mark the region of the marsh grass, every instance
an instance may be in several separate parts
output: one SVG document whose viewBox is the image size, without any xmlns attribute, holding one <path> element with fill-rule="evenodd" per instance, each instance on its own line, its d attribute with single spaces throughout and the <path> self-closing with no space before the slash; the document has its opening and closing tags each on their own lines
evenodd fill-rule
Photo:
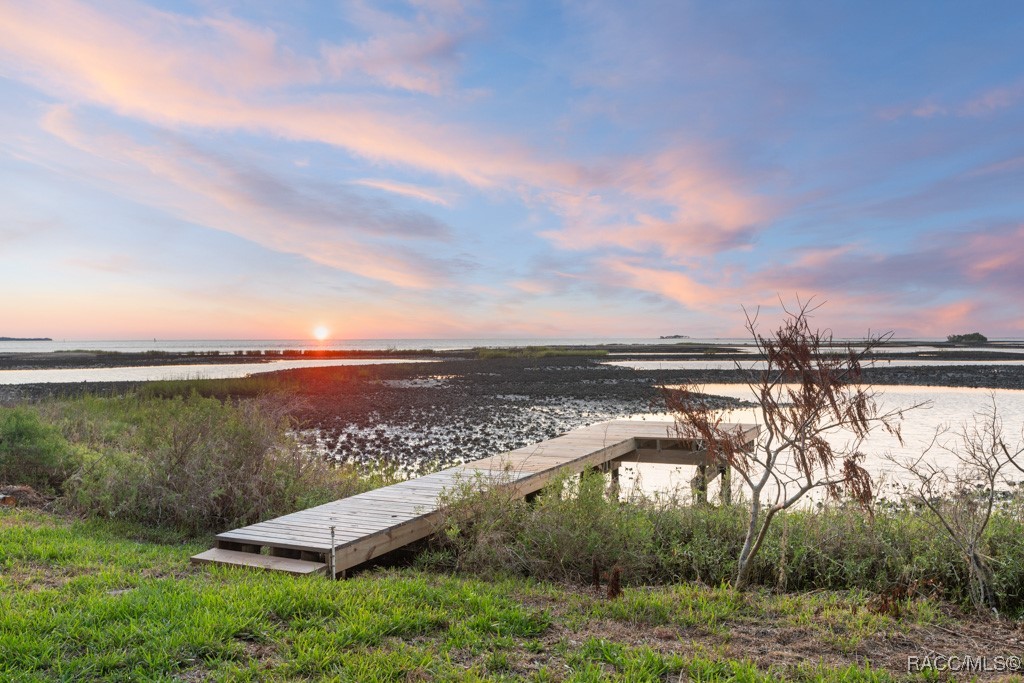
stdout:
<svg viewBox="0 0 1024 683">
<path fill-rule="evenodd" d="M 626 588 L 622 598 L 611 603 L 598 592 L 519 578 L 484 580 L 407 570 L 368 572 L 342 582 L 232 569 L 194 567 L 187 563 L 189 555 L 206 546 L 167 538 L 161 544 L 138 539 L 149 531 L 137 525 L 99 520 L 74 520 L 28 510 L 0 511 L 0 681 L 230 680 L 429 681 L 658 681 L 685 680 L 722 681 L 894 681 L 907 677 L 864 665 L 856 644 L 888 638 L 904 644 L 919 625 L 932 626 L 938 604 L 901 619 L 866 612 L 867 594 L 780 595 L 690 584 L 660 588 Z M 828 663 L 763 663 L 729 648 L 733 633 L 766 626 L 786 628 L 793 623 L 831 658 Z"/>
<path fill-rule="evenodd" d="M 135 394 L 116 397 L 84 396 L 42 403 L 31 409 L 36 419 L 65 444 L 72 444 L 78 461 L 60 484 L 65 504 L 80 512 L 196 534 L 240 526 L 347 496 L 392 482 L 394 472 L 363 473 L 309 454 L 292 435 L 287 404 L 276 395 L 253 399 L 223 400 L 194 393 L 166 398 Z"/>
<path fill-rule="evenodd" d="M 260 373 L 248 377 L 236 378 L 167 380 L 146 382 L 138 388 L 137 393 L 141 398 L 184 398 L 194 394 L 204 397 L 211 397 L 223 400 L 229 399 L 261 397 L 271 395 L 287 396 L 295 393 L 299 387 L 297 380 L 281 375 Z"/>
<path fill-rule="evenodd" d="M 77 466 L 80 454 L 62 435 L 56 427 L 43 421 L 35 411 L 26 407 L 0 408 L 0 484 L 28 485 L 47 492 L 52 492 L 60 488 L 63 482 Z"/>
<path fill-rule="evenodd" d="M 601 349 L 585 349 L 536 346 L 526 347 L 496 348 L 477 347 L 471 350 L 477 359 L 485 359 L 523 358 L 534 359 L 541 358 L 566 357 L 597 358 L 607 356 L 608 351 Z"/>
<path fill-rule="evenodd" d="M 746 524 L 742 507 L 681 506 L 671 499 L 647 499 L 637 495 L 625 504 L 609 496 L 605 475 L 590 472 L 583 477 L 563 477 L 547 487 L 531 505 L 501 491 L 471 486 L 453 491 L 442 507 L 441 532 L 435 538 L 433 550 L 420 557 L 420 566 L 494 576 L 524 576 L 584 585 L 591 583 L 596 564 L 601 574 L 618 565 L 624 585 L 672 584 L 693 581 L 713 586 L 732 582 Z M 869 513 L 857 507 L 832 506 L 788 511 L 779 517 L 749 574 L 754 585 L 781 591 L 854 590 L 892 594 L 896 600 L 906 595 L 937 594 L 958 603 L 969 603 L 969 587 L 961 558 L 950 540 L 935 533 L 924 510 L 907 505 L 882 507 Z M 1024 523 L 1019 506 L 1008 505 L 996 513 L 985 538 L 985 551 L 992 559 L 998 610 L 1009 617 L 1024 614 Z"/>
</svg>

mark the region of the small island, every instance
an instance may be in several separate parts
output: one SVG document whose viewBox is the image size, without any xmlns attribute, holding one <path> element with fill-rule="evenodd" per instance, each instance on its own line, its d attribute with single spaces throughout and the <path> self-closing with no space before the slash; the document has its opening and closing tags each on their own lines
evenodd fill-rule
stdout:
<svg viewBox="0 0 1024 683">
<path fill-rule="evenodd" d="M 671 335 L 660 336 L 659 339 L 687 339 L 691 338 L 687 335 L 682 335 L 677 334 Z"/>
<path fill-rule="evenodd" d="M 0 336 L 0 342 L 11 341 L 19 342 L 32 341 L 53 341 L 52 338 L 45 337 L 41 338 L 26 338 L 10 337 Z"/>
<path fill-rule="evenodd" d="M 948 335 L 947 340 L 950 344 L 968 345 L 982 345 L 988 343 L 988 338 L 977 331 L 972 333 Z"/>
</svg>

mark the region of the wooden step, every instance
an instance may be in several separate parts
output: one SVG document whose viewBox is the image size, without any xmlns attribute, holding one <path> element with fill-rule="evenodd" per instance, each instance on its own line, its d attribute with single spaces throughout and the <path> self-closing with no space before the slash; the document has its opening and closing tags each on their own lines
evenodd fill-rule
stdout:
<svg viewBox="0 0 1024 683">
<path fill-rule="evenodd" d="M 216 535 L 218 548 L 192 557 L 193 562 L 250 567 L 301 574 L 327 574 L 325 563 L 260 554 L 260 549 L 295 557 L 327 558 L 331 552 L 330 527 L 334 527 L 334 570 L 339 573 L 437 532 L 445 490 L 457 491 L 464 482 L 471 489 L 481 486 L 504 485 L 511 497 L 523 497 L 540 489 L 560 473 L 573 474 L 592 468 L 616 467 L 618 461 L 631 458 L 645 461 L 639 455 L 672 461 L 688 458 L 702 465 L 706 455 L 693 443 L 677 437 L 674 421 L 613 421 L 587 427 L 543 442 L 454 467 L 418 479 L 402 482 Z M 735 426 L 750 443 L 757 437 L 757 426 Z"/>
<path fill-rule="evenodd" d="M 191 558 L 191 562 L 195 564 L 217 564 L 231 566 L 240 566 L 285 572 L 298 575 L 321 574 L 326 573 L 327 565 L 322 562 L 316 562 L 215 548 L 196 555 Z"/>
</svg>

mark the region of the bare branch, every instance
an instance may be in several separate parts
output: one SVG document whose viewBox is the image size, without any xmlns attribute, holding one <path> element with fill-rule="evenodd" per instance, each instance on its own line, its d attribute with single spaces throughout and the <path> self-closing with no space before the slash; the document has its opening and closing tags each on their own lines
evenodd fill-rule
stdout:
<svg viewBox="0 0 1024 683">
<path fill-rule="evenodd" d="M 757 553 L 774 516 L 802 500 L 809 492 L 822 488 L 830 498 L 847 498 L 867 507 L 874 493 L 871 478 L 861 464 L 864 457 L 859 448 L 865 437 L 877 427 L 901 439 L 899 425 L 906 409 L 880 410 L 877 391 L 863 383 L 863 369 L 871 352 L 891 338 L 891 333 L 870 337 L 858 348 L 835 345 L 831 330 L 811 329 L 810 318 L 823 306 L 812 298 L 804 300 L 797 296 L 793 307 L 780 300 L 783 313 L 781 325 L 769 335 L 759 333 L 760 309 L 743 309 L 746 327 L 758 356 L 748 368 L 736 363 L 759 407 L 761 434 L 754 450 L 746 450 L 703 397 L 698 386 L 689 385 L 667 395 L 669 410 L 675 414 L 678 433 L 691 438 L 700 438 L 715 458 L 737 471 L 750 493 L 750 520 L 735 583 L 744 586 L 753 556 Z M 839 448 L 830 436 L 837 429 L 853 436 L 852 443 Z"/>
</svg>

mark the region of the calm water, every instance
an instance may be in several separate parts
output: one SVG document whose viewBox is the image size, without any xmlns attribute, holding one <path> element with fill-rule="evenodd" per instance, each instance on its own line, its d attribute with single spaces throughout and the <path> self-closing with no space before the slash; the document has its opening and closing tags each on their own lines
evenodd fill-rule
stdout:
<svg viewBox="0 0 1024 683">
<path fill-rule="evenodd" d="M 875 386 L 882 394 L 880 402 L 882 409 L 905 409 L 920 403 L 928 403 L 928 407 L 907 411 L 902 425 L 903 445 L 895 438 L 877 429 L 860 448 L 867 456 L 864 466 L 871 474 L 881 495 L 894 499 L 910 480 L 904 472 L 885 457 L 888 452 L 899 459 L 916 458 L 929 446 L 937 430 L 943 427 L 958 428 L 971 419 L 974 414 L 991 408 L 994 399 L 1004 426 L 1004 434 L 1009 446 L 1019 442 L 1024 431 L 1024 391 L 934 387 Z M 689 481 L 694 473 L 694 468 L 651 465 L 634 466 L 625 482 L 647 492 L 679 487 L 685 495 L 689 490 Z M 704 393 L 753 401 L 753 396 L 747 387 L 737 384 L 704 384 Z M 755 409 L 740 409 L 723 412 L 727 422 L 761 423 Z M 955 457 L 942 449 L 934 448 L 926 455 L 934 464 L 955 466 Z M 849 435 L 838 433 L 829 438 L 834 447 L 849 443 Z M 672 419 L 666 414 L 635 417 L 635 419 Z M 947 436 L 942 440 L 953 446 L 953 440 Z M 1015 480 L 1024 480 L 1023 474 Z"/>
<path fill-rule="evenodd" d="M 150 381 L 169 380 L 238 378 L 253 374 L 308 367 L 361 365 L 419 362 L 435 362 L 426 360 L 374 359 L 325 359 L 321 360 L 277 360 L 264 363 L 208 364 L 96 368 L 17 370 L 0 370 L 0 384 L 72 383 L 85 382 Z"/>
<path fill-rule="evenodd" d="M 130 352 L 161 351 L 179 353 L 192 351 L 229 353 L 238 350 L 297 350 L 320 349 L 360 350 L 412 350 L 427 349 L 441 351 L 486 347 L 497 348 L 545 345 L 584 345 L 607 344 L 644 345 L 684 342 L 711 342 L 721 344 L 743 344 L 749 341 L 737 339 L 663 340 L 657 338 L 568 337 L 564 338 L 514 338 L 404 339 L 295 340 L 60 340 L 41 342 L 0 341 L 0 352 L 41 352 L 87 350 Z"/>
<path fill-rule="evenodd" d="M 731 360 L 712 360 L 701 358 L 683 360 L 654 360 L 624 361 L 608 361 L 604 364 L 640 370 L 731 370 L 737 367 L 736 362 Z M 978 366 L 1009 365 L 1024 365 L 1024 357 L 1020 359 L 966 360 L 909 359 L 903 360 L 876 360 L 871 366 L 882 368 L 893 367 Z M 760 361 L 745 361 L 740 363 L 743 369 L 764 369 L 764 363 Z M 1020 352 L 1024 356 L 1024 349 Z"/>
<path fill-rule="evenodd" d="M 743 346 L 750 344 L 750 338 L 695 338 L 679 339 L 600 337 L 539 337 L 505 338 L 492 337 L 488 338 L 439 339 L 435 338 L 405 339 L 335 339 L 322 341 L 308 340 L 149 340 L 58 340 L 41 342 L 0 341 L 0 352 L 41 352 L 87 350 L 130 352 L 161 351 L 179 353 L 192 351 L 229 353 L 238 350 L 283 350 L 332 349 L 355 350 L 415 350 L 419 349 L 442 350 L 454 350 L 481 347 L 501 348 L 506 347 L 545 345 L 584 345 L 607 344 L 642 345 L 667 344 L 713 344 Z M 999 348 L 1001 343 L 1021 343 L 1022 340 L 994 340 L 990 346 L 962 350 L 975 352 L 981 350 L 989 351 L 1012 350 Z M 922 346 L 892 347 L 885 350 L 893 352 L 929 351 L 934 347 Z M 925 339 L 920 341 L 945 341 Z M 1024 349 L 1015 349 L 1023 354 Z"/>
</svg>

